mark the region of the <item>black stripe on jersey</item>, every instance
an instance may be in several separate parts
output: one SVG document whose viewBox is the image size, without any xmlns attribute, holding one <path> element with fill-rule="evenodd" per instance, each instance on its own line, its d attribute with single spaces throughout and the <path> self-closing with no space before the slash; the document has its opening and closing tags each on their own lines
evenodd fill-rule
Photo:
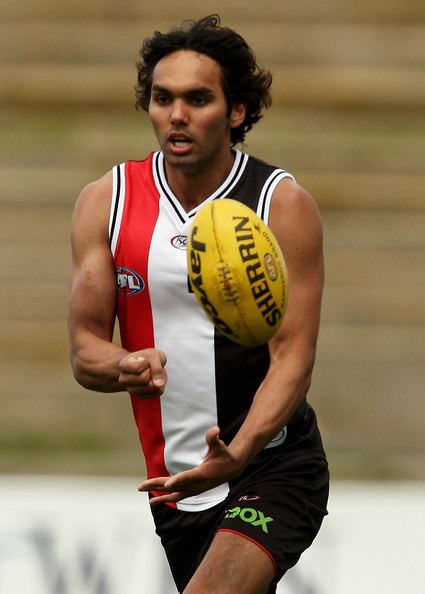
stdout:
<svg viewBox="0 0 425 594">
<path fill-rule="evenodd" d="M 216 329 L 214 340 L 216 390 L 217 406 L 217 423 L 222 432 L 221 437 L 225 443 L 229 443 L 238 431 L 251 405 L 254 395 L 267 373 L 270 362 L 268 344 L 255 347 L 244 347 L 232 342 Z M 246 168 L 237 183 L 229 192 L 229 197 L 239 201 L 248 206 L 255 212 L 263 206 L 259 204 L 259 198 L 269 193 L 271 185 L 276 178 L 282 174 L 283 171 L 255 158 L 250 157 L 246 164 Z"/>
<path fill-rule="evenodd" d="M 114 210 L 111 224 L 109 240 L 109 245 L 111 246 L 115 228 L 117 216 L 119 202 L 119 198 L 121 189 L 121 175 L 120 166 L 116 166 L 115 170 L 117 175 L 117 185 L 116 192 L 114 198 Z"/>
<path fill-rule="evenodd" d="M 184 218 L 174 202 L 174 201 L 167 191 L 167 190 L 163 183 L 159 166 L 159 152 L 155 157 L 154 161 L 156 174 L 157 179 L 159 183 L 164 196 L 165 196 L 173 208 L 182 223 L 186 223 L 186 219 Z"/>
<path fill-rule="evenodd" d="M 214 344 L 215 360 L 216 399 L 217 405 L 217 423 L 221 430 L 220 438 L 228 445 L 239 429 L 247 414 L 255 394 L 268 371 L 270 360 L 268 344 L 255 347 L 243 347 L 231 341 L 217 330 L 215 330 Z"/>
</svg>

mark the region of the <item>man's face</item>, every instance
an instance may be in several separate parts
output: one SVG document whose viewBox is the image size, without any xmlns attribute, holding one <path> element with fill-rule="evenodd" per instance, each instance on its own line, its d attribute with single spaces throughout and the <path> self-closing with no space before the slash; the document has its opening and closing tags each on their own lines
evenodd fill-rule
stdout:
<svg viewBox="0 0 425 594">
<path fill-rule="evenodd" d="M 216 61 L 203 54 L 192 51 L 181 50 L 168 55 L 159 61 L 153 72 L 151 97 L 149 107 L 149 114 L 160 146 L 168 165 L 195 174 L 206 169 L 217 159 L 228 158 L 230 143 L 230 128 L 238 126 L 242 122 L 245 111 L 243 106 L 235 106 L 229 116 L 227 102 L 222 88 L 220 67 Z"/>
</svg>

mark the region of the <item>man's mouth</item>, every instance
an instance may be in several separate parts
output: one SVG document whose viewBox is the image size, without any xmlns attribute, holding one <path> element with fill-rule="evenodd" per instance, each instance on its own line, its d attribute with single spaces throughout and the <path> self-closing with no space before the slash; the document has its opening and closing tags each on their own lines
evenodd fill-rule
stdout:
<svg viewBox="0 0 425 594">
<path fill-rule="evenodd" d="M 173 139 L 172 142 L 173 145 L 179 148 L 182 148 L 187 146 L 192 143 L 188 140 L 184 139 Z"/>
<path fill-rule="evenodd" d="M 183 149 L 189 147 L 194 142 L 187 135 L 183 134 L 176 133 L 172 133 L 168 135 L 168 140 L 173 146 L 174 147 L 178 149 Z"/>
</svg>

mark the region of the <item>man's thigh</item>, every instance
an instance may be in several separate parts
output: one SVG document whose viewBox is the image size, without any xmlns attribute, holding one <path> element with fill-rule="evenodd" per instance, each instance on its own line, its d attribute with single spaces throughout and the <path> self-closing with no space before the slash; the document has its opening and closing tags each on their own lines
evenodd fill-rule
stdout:
<svg viewBox="0 0 425 594">
<path fill-rule="evenodd" d="M 266 570 L 258 572 L 260 580 L 272 569 L 275 583 L 296 563 L 304 550 L 310 545 L 317 533 L 326 511 L 329 478 L 325 458 L 317 459 L 308 452 L 298 452 L 298 456 L 271 456 L 255 467 L 250 468 L 233 483 L 227 500 L 215 507 L 201 512 L 183 512 L 163 506 L 153 509 L 157 532 L 161 539 L 177 586 L 180 592 L 184 591 L 204 558 L 208 555 L 208 570 L 217 574 L 226 568 L 236 567 L 237 559 L 242 556 L 242 547 L 249 547 L 250 557 L 254 558 L 253 567 L 258 563 Z M 245 590 L 235 590 L 239 594 L 245 594 Z M 223 555 L 223 548 L 230 557 Z M 224 564 L 230 558 L 232 564 Z"/>
<path fill-rule="evenodd" d="M 160 536 L 174 580 L 179 592 L 183 592 L 210 545 L 216 532 L 218 526 L 224 515 L 224 508 L 222 504 L 214 508 L 199 512 L 185 512 L 163 505 L 151 508 L 156 526 L 156 532 Z"/>
<path fill-rule="evenodd" d="M 275 579 L 275 567 L 269 555 L 254 543 L 240 535 L 229 532 L 220 531 L 215 536 L 206 554 L 185 590 L 183 594 L 268 594 Z"/>
</svg>

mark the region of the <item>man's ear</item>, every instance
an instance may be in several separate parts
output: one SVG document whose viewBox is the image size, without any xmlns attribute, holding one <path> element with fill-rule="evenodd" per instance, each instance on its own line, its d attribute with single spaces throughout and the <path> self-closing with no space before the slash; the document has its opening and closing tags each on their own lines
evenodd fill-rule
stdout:
<svg viewBox="0 0 425 594">
<path fill-rule="evenodd" d="M 233 104 L 230 116 L 230 124 L 231 128 L 236 128 L 242 124 L 245 118 L 246 114 L 246 105 L 242 103 Z"/>
</svg>

